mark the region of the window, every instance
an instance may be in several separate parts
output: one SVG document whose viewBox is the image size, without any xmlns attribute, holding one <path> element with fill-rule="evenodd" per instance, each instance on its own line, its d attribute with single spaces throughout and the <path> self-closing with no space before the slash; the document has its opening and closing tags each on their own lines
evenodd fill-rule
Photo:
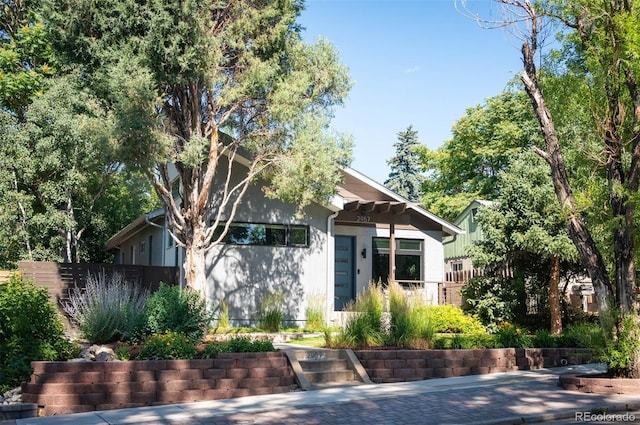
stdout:
<svg viewBox="0 0 640 425">
<path fill-rule="evenodd" d="M 422 240 L 402 239 L 396 239 L 395 264 L 396 269 L 395 276 L 396 280 L 403 281 L 422 281 Z M 390 272 L 389 269 L 389 255 L 390 251 L 389 238 L 373 238 L 373 280 L 387 283 Z"/>
<path fill-rule="evenodd" d="M 167 228 L 167 235 L 166 233 L 167 241 L 167 248 L 172 248 L 174 245 L 174 240 L 172 236 L 171 235 L 170 231 Z"/>
<path fill-rule="evenodd" d="M 456 272 L 462 271 L 463 269 L 463 263 L 461 262 L 456 262 L 451 264 L 451 271 Z"/>
<path fill-rule="evenodd" d="M 273 246 L 278 246 L 309 247 L 309 226 L 301 225 L 267 224 L 247 223 L 232 223 L 222 241 L 227 244 L 244 245 Z M 220 224 L 216 231 L 215 238 L 219 237 L 224 228 L 224 224 Z"/>
<path fill-rule="evenodd" d="M 144 254 L 145 250 L 145 242 L 143 241 L 142 240 L 139 244 L 139 252 L 140 254 Z"/>
</svg>

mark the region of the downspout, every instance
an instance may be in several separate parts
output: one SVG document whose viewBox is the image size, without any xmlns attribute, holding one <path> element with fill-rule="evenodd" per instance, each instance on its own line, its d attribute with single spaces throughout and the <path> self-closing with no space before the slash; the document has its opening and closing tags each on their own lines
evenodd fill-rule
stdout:
<svg viewBox="0 0 640 425">
<path fill-rule="evenodd" d="M 336 211 L 336 212 L 328 216 L 327 223 L 327 265 L 326 288 L 325 292 L 327 297 L 326 302 L 325 321 L 327 325 L 331 324 L 330 319 L 332 315 L 331 307 L 333 304 L 329 296 L 331 285 L 335 277 L 334 275 L 335 267 L 335 245 L 334 241 L 335 223 L 335 219 L 338 215 L 340 211 Z"/>
<path fill-rule="evenodd" d="M 165 237 L 166 239 L 166 227 L 164 226 L 159 225 L 150 221 L 149 216 L 149 214 L 145 214 L 145 222 L 150 225 L 154 227 L 162 229 L 162 236 L 161 241 L 162 239 L 161 256 L 162 265 L 164 268 L 165 264 L 166 242 Z M 165 224 L 166 222 L 166 216 L 165 218 Z"/>
</svg>

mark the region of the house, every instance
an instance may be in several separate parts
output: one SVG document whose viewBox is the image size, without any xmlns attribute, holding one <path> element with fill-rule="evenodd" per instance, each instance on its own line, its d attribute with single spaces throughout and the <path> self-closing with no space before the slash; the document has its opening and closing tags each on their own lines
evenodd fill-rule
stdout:
<svg viewBox="0 0 640 425">
<path fill-rule="evenodd" d="M 396 281 L 421 291 L 425 300 L 437 304 L 438 286 L 444 279 L 444 262 L 443 237 L 463 233 L 459 228 L 399 196 L 375 181 L 350 168 L 344 168 L 343 181 L 330 205 L 311 204 L 305 209 L 303 218 L 296 214 L 296 206 L 265 197 L 258 183 L 249 187 L 234 217 L 224 243 L 213 248 L 207 256 L 207 300 L 215 309 L 221 301 L 227 302 L 233 325 L 249 325 L 255 320 L 260 302 L 267 294 L 278 293 L 284 295 L 285 311 L 290 320 L 299 324 L 305 319 L 305 310 L 310 300 L 320 300 L 327 320 L 339 320 L 341 311 L 371 282 L 386 282 L 394 270 Z M 117 263 L 131 264 L 181 266 L 182 254 L 168 234 L 163 210 L 158 210 L 138 218 L 109 239 L 106 246 L 114 252 Z"/>
<path fill-rule="evenodd" d="M 453 223 L 457 227 L 465 231 L 464 233 L 446 237 L 443 241 L 445 262 L 445 282 L 439 293 L 440 303 L 462 305 L 463 301 L 459 291 L 471 278 L 484 275 L 484 271 L 474 267 L 468 252 L 468 247 L 479 241 L 484 240 L 485 234 L 475 218 L 480 209 L 493 206 L 494 201 L 480 200 L 473 200 L 456 218 Z M 585 276 L 571 276 L 564 277 L 561 283 L 561 289 L 566 299 L 567 303 L 575 309 L 587 312 L 593 312 L 597 310 L 595 303 L 593 287 L 589 278 Z M 528 308 L 532 313 L 538 310 L 539 302 L 534 296 L 527 300 Z M 512 269 L 505 269 L 502 276 L 511 276 Z"/>
</svg>

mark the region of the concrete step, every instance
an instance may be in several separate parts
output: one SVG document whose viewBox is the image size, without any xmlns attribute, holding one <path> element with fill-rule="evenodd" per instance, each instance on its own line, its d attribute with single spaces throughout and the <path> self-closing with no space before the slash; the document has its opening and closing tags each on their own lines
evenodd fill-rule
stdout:
<svg viewBox="0 0 640 425">
<path fill-rule="evenodd" d="M 345 349 L 346 350 L 286 350 L 285 353 L 294 372 L 296 381 L 302 390 L 307 390 L 328 387 L 346 386 L 355 385 L 362 383 L 370 384 L 371 382 L 364 369 L 353 352 Z"/>
<path fill-rule="evenodd" d="M 348 370 L 349 368 L 348 363 L 346 359 L 321 359 L 317 360 L 299 360 L 301 367 L 304 372 L 330 371 L 339 370 Z"/>
<path fill-rule="evenodd" d="M 312 372 L 305 372 L 305 376 L 310 383 L 315 384 L 341 383 L 355 380 L 354 372 L 350 370 L 333 370 L 335 371 Z"/>
</svg>

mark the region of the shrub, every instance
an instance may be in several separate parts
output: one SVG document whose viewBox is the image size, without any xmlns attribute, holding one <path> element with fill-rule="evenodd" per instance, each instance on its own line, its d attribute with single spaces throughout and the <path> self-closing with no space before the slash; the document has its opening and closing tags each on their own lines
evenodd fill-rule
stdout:
<svg viewBox="0 0 640 425">
<path fill-rule="evenodd" d="M 434 339 L 433 347 L 439 349 L 472 349 L 495 348 L 496 346 L 494 335 L 484 334 L 440 334 Z"/>
<path fill-rule="evenodd" d="M 245 336 L 241 336 L 239 337 L 235 337 L 227 341 L 214 341 L 207 343 L 202 352 L 202 358 L 215 358 L 219 353 L 232 352 L 236 353 L 253 352 L 271 352 L 276 351 L 273 345 L 272 340 L 265 338 L 252 339 Z"/>
<path fill-rule="evenodd" d="M 183 334 L 194 343 L 201 340 L 207 329 L 210 319 L 206 307 L 206 303 L 200 294 L 188 288 L 183 290 L 177 286 L 170 286 L 162 282 L 158 291 L 148 297 L 146 305 L 146 323 L 148 332 L 152 334 L 161 334 L 170 332 Z"/>
<path fill-rule="evenodd" d="M 284 315 L 283 309 L 284 299 L 284 295 L 281 293 L 266 294 L 261 301 L 258 318 L 258 324 L 259 328 L 267 332 L 278 332 L 281 328 Z"/>
<path fill-rule="evenodd" d="M 417 336 L 417 324 L 415 319 L 415 315 L 413 307 L 410 303 L 409 297 L 405 294 L 404 290 L 397 282 L 393 282 L 388 285 L 389 308 L 390 316 L 389 338 L 388 342 L 390 345 L 402 347 L 409 347 Z"/>
<path fill-rule="evenodd" d="M 637 378 L 634 374 L 638 367 L 637 360 L 640 356 L 640 318 L 636 313 L 631 313 L 624 316 L 620 324 L 617 328 L 617 338 L 607 342 L 604 352 L 600 357 L 607 365 L 609 372 L 615 377 L 627 378 L 632 377 Z"/>
<path fill-rule="evenodd" d="M 227 329 L 230 327 L 229 308 L 229 304 L 227 300 L 223 300 L 219 302 L 218 313 L 218 327 L 222 329 Z"/>
<path fill-rule="evenodd" d="M 428 306 L 427 308 L 431 315 L 431 319 L 436 332 L 441 333 L 453 333 L 476 334 L 486 333 L 485 327 L 475 318 L 466 314 L 463 310 L 453 305 Z"/>
<path fill-rule="evenodd" d="M 62 321 L 56 307 L 49 302 L 47 289 L 35 287 L 32 282 L 23 280 L 20 274 L 13 274 L 7 283 L 0 285 L 0 394 L 11 389 L 28 380 L 32 372 L 29 362 L 40 360 L 66 360 L 76 356 L 79 352 L 79 347 L 69 341 L 64 337 Z"/>
<path fill-rule="evenodd" d="M 563 333 L 558 340 L 558 346 L 565 347 L 569 347 L 588 348 L 594 351 L 596 355 L 601 354 L 606 344 L 605 339 L 605 333 L 602 328 L 598 323 L 583 322 L 581 323 L 573 323 L 567 326 Z"/>
<path fill-rule="evenodd" d="M 139 286 L 125 281 L 123 276 L 117 273 L 107 276 L 104 272 L 97 275 L 88 275 L 85 288 L 75 287 L 71 292 L 69 300 L 64 304 L 63 308 L 77 325 L 82 336 L 92 343 L 106 343 L 119 340 L 128 341 L 140 337 L 143 331 L 145 319 L 144 311 L 146 292 L 142 291 Z"/>
<path fill-rule="evenodd" d="M 193 342 L 185 335 L 181 333 L 168 331 L 166 333 L 151 335 L 144 341 L 144 345 L 137 358 L 141 360 L 154 360 L 177 359 L 191 359 L 195 358 L 197 354 L 197 350 Z"/>
<path fill-rule="evenodd" d="M 498 329 L 495 333 L 496 344 L 500 347 L 522 348 L 531 347 L 532 343 L 531 338 L 527 333 L 525 329 L 519 327 L 507 322 L 504 322 L 498 325 Z"/>
<path fill-rule="evenodd" d="M 552 335 L 550 331 L 544 330 L 538 330 L 533 336 L 531 340 L 531 346 L 538 348 L 553 348 L 557 347 L 561 339 Z"/>
<path fill-rule="evenodd" d="M 385 301 L 383 292 L 381 286 L 377 284 L 370 284 L 362 293 L 357 296 L 355 303 L 350 303 L 346 310 L 354 314 L 347 321 L 342 333 L 339 337 L 338 344 L 350 347 L 362 347 L 382 345 L 384 342 L 384 334 L 382 331 L 382 317 L 384 310 Z"/>
<path fill-rule="evenodd" d="M 325 303 L 325 298 L 323 295 L 314 294 L 307 296 L 307 304 L 305 312 L 306 320 L 305 330 L 313 332 L 317 332 L 323 329 L 325 320 L 324 316 L 323 307 Z"/>
</svg>

